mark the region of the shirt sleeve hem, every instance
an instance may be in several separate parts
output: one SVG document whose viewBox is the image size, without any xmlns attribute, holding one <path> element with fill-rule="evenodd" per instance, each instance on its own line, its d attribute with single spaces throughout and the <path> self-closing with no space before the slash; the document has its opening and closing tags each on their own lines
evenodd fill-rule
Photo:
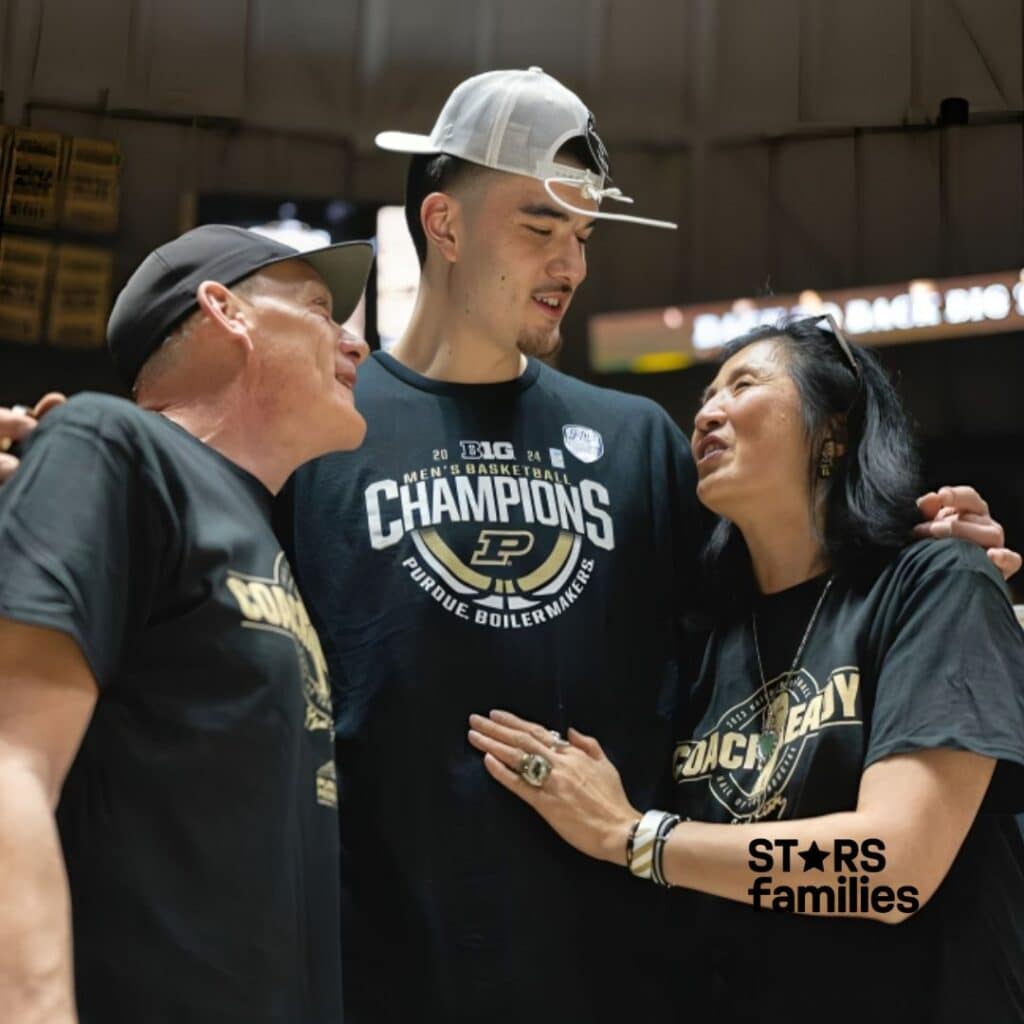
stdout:
<svg viewBox="0 0 1024 1024">
<path fill-rule="evenodd" d="M 50 629 L 64 634 L 74 641 L 87 665 L 98 688 L 102 690 L 106 681 L 98 671 L 94 653 L 90 651 L 76 622 L 71 619 L 52 615 L 45 612 L 15 608 L 0 604 L 0 618 L 23 625 Z"/>
<path fill-rule="evenodd" d="M 947 749 L 973 753 L 999 761 L 1011 762 L 1024 767 L 1024 747 L 1012 748 L 986 744 L 982 741 L 972 742 L 964 742 L 951 737 L 933 741 L 905 739 L 893 741 L 881 747 L 870 749 L 865 758 L 864 769 L 890 755 L 906 754 L 938 749 Z"/>
</svg>

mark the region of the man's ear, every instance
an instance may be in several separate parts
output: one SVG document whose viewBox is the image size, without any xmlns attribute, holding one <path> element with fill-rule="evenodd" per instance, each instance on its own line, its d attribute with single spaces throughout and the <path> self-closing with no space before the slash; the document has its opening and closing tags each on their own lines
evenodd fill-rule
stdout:
<svg viewBox="0 0 1024 1024">
<path fill-rule="evenodd" d="M 228 287 L 218 282 L 208 280 L 202 282 L 197 290 L 197 304 L 204 315 L 220 329 L 245 341 L 251 345 L 249 334 L 250 324 L 243 304 Z"/>
<path fill-rule="evenodd" d="M 442 192 L 434 192 L 425 197 L 420 209 L 421 226 L 429 246 L 436 248 L 444 260 L 450 263 L 455 263 L 458 257 L 459 239 L 459 228 L 461 224 L 461 207 L 459 201 L 450 195 Z"/>
</svg>

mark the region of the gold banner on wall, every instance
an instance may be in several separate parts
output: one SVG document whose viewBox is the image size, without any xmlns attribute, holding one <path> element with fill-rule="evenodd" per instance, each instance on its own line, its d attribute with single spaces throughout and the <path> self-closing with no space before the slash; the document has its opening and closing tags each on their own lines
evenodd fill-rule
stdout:
<svg viewBox="0 0 1024 1024">
<path fill-rule="evenodd" d="M 2 236 L 0 240 L 0 339 L 31 344 L 41 341 L 44 315 L 46 310 L 46 292 L 53 246 L 50 242 L 13 236 Z"/>
<path fill-rule="evenodd" d="M 120 198 L 121 153 L 117 142 L 75 137 L 69 142 L 60 220 L 62 227 L 98 233 L 110 233 L 117 229 Z"/>
<path fill-rule="evenodd" d="M 63 139 L 58 133 L 16 129 L 13 134 L 12 151 L 3 204 L 3 223 L 5 228 L 12 226 L 51 229 L 56 224 L 62 167 Z"/>
<path fill-rule="evenodd" d="M 50 343 L 64 347 L 95 348 L 104 346 L 107 315 L 110 307 L 113 273 L 113 257 L 111 252 L 97 248 L 69 245 L 58 245 L 56 249 L 56 267 L 51 297 L 47 336 Z"/>
</svg>

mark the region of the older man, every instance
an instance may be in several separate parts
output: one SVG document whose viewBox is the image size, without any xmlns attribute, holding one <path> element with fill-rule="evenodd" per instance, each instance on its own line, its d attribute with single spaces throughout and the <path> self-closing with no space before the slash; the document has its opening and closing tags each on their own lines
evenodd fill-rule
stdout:
<svg viewBox="0 0 1024 1024">
<path fill-rule="evenodd" d="M 330 694 L 324 655 L 268 519 L 273 496 L 297 466 L 318 454 L 359 445 L 366 427 L 352 400 L 357 367 L 367 349 L 338 326 L 358 301 L 372 256 L 367 243 L 335 246 L 305 255 L 238 228 L 207 225 L 151 253 L 117 300 L 108 331 L 112 354 L 139 405 L 91 393 L 74 398 L 33 430 L 22 467 L 0 494 L 0 1000 L 5 1020 L 54 1024 L 176 1021 L 251 1024 L 337 1024 L 340 1014 L 336 791 Z"/>
</svg>

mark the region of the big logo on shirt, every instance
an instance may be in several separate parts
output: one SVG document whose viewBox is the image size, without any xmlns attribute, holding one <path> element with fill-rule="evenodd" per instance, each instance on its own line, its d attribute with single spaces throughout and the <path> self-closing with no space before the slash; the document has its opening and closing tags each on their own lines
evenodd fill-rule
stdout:
<svg viewBox="0 0 1024 1024">
<path fill-rule="evenodd" d="M 585 590 L 601 552 L 615 549 L 610 493 L 602 483 L 589 479 L 573 480 L 558 449 L 527 451 L 525 464 L 518 460 L 512 443 L 462 440 L 450 461 L 447 448 L 434 450 L 435 465 L 371 483 L 363 492 L 371 547 L 381 552 L 402 544 L 408 548 L 401 564 L 413 585 L 430 596 L 448 613 L 475 624 L 498 629 L 528 628 L 551 620 L 567 611 Z"/>
<path fill-rule="evenodd" d="M 309 732 L 324 731 L 333 734 L 333 718 L 327 664 L 319 639 L 300 596 L 284 553 L 280 552 L 275 560 L 272 577 L 267 578 L 228 570 L 226 585 L 243 616 L 242 627 L 269 631 L 287 637 L 294 643 L 302 679 L 305 704 L 305 727 Z M 337 789 L 333 758 L 318 770 L 316 778 L 317 801 L 327 806 L 337 807 Z"/>
<path fill-rule="evenodd" d="M 782 816 L 786 806 L 786 789 L 806 746 L 826 729 L 863 725 L 858 701 L 860 676 L 857 666 L 834 668 L 822 686 L 805 668 L 791 676 L 784 672 L 765 686 L 770 705 L 767 716 L 778 725 L 779 739 L 769 757 L 762 762 L 758 755 L 765 713 L 765 692 L 760 689 L 726 710 L 706 734 L 676 745 L 673 758 L 673 776 L 679 784 L 707 784 L 713 797 L 730 811 L 736 821 Z"/>
</svg>

